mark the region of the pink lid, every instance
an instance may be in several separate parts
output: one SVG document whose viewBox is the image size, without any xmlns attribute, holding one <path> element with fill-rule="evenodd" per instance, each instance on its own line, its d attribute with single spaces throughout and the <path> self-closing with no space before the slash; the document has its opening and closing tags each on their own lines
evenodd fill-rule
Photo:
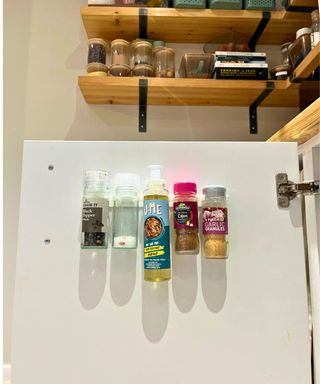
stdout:
<svg viewBox="0 0 320 384">
<path fill-rule="evenodd" d="M 180 182 L 174 184 L 174 193 L 195 193 L 197 192 L 197 188 L 196 183 L 192 182 Z"/>
</svg>

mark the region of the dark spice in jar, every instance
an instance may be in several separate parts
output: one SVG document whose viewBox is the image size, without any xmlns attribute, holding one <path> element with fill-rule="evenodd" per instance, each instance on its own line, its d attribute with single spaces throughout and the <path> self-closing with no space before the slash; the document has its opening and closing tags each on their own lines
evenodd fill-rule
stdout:
<svg viewBox="0 0 320 384">
<path fill-rule="evenodd" d="M 195 183 L 191 182 L 182 182 L 174 184 L 174 190 L 175 196 L 173 208 L 174 212 L 174 227 L 176 231 L 175 252 L 181 254 L 197 254 L 199 250 L 198 221 L 198 206 L 196 194 L 197 188 Z"/>
<path fill-rule="evenodd" d="M 97 63 L 106 64 L 106 60 L 107 48 L 108 47 L 107 42 L 102 39 L 89 39 L 88 42 L 88 64 L 93 63 Z"/>
</svg>

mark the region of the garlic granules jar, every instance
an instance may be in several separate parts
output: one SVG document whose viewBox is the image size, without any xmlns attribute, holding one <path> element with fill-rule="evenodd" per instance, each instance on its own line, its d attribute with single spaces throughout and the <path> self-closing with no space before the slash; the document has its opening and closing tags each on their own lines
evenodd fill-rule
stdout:
<svg viewBox="0 0 320 384">
<path fill-rule="evenodd" d="M 204 254 L 206 258 L 214 258 L 219 259 L 226 258 L 228 254 L 228 244 L 227 240 L 228 230 L 228 217 L 226 195 L 226 188 L 221 186 L 212 185 L 203 188 L 204 199 L 202 206 L 202 222 L 203 244 Z"/>
</svg>

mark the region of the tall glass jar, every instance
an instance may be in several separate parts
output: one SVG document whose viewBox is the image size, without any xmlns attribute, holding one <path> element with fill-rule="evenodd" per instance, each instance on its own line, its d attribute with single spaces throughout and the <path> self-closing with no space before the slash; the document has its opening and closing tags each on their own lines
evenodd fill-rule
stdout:
<svg viewBox="0 0 320 384">
<path fill-rule="evenodd" d="M 108 226 L 109 204 L 109 192 L 110 182 L 109 173 L 104 170 L 97 170 L 93 169 L 84 171 L 84 188 L 82 206 L 82 225 L 81 248 L 107 248 L 108 242 Z"/>
<path fill-rule="evenodd" d="M 156 77 L 160 77 L 171 78 L 175 77 L 175 53 L 173 49 L 164 47 L 157 47 L 153 50 L 154 58 L 154 64 L 156 73 Z"/>
<path fill-rule="evenodd" d="M 315 9 L 311 14 L 312 25 L 311 26 L 311 48 L 313 48 L 319 43 L 320 39 L 320 32 L 319 13 L 319 9 Z"/>
<path fill-rule="evenodd" d="M 125 40 L 121 39 L 116 39 L 111 42 L 111 60 L 112 64 L 109 69 L 110 76 L 118 76 L 125 77 L 131 75 L 130 60 L 130 43 Z"/>
<path fill-rule="evenodd" d="M 88 64 L 94 63 L 105 64 L 106 64 L 106 57 L 109 50 L 110 45 L 109 42 L 103 39 L 99 38 L 93 38 L 88 40 Z"/>
<path fill-rule="evenodd" d="M 176 231 L 175 252 L 179 254 L 197 254 L 199 250 L 198 221 L 198 206 L 196 194 L 197 190 L 196 184 L 192 182 L 182 182 L 174 184 L 174 192 L 175 196 L 173 205 L 174 227 Z"/>
<path fill-rule="evenodd" d="M 152 51 L 153 47 L 152 44 L 147 41 L 141 40 L 137 40 L 131 43 L 131 49 L 133 61 L 133 67 L 137 65 L 144 64 L 151 65 L 152 67 Z"/>
<path fill-rule="evenodd" d="M 226 190 L 224 187 L 212 185 L 203 188 L 204 199 L 202 205 L 202 224 L 203 242 L 204 254 L 206 258 L 218 258 L 216 259 L 226 258 L 228 254 L 228 244 L 227 240 L 228 230 L 228 218 L 226 194 Z"/>
<path fill-rule="evenodd" d="M 137 247 L 138 217 L 138 209 L 139 197 L 138 193 L 139 183 L 139 176 L 136 174 L 120 173 L 115 175 L 114 185 L 115 183 L 115 191 L 113 213 L 113 238 L 112 243 L 114 248 L 120 248 L 131 249 Z"/>
</svg>

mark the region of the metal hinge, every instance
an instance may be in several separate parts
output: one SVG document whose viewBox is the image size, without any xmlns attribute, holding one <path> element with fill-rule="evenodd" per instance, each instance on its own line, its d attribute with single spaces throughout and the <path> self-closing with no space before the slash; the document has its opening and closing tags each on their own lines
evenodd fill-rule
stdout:
<svg viewBox="0 0 320 384">
<path fill-rule="evenodd" d="M 295 183 L 288 180 L 288 175 L 285 173 L 281 173 L 276 175 L 277 200 L 278 207 L 283 208 L 287 208 L 290 204 L 290 200 L 294 199 L 297 195 L 301 195 L 320 194 L 319 190 L 320 182 L 319 180 L 300 183 Z"/>
</svg>

